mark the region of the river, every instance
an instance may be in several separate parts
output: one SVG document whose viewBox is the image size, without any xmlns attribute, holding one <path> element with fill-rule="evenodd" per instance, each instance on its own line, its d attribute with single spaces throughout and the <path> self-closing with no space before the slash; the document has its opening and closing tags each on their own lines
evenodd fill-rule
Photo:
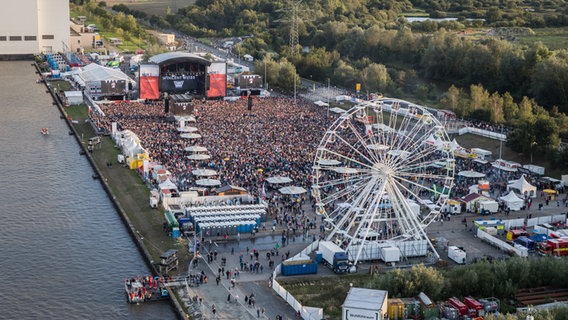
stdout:
<svg viewBox="0 0 568 320">
<path fill-rule="evenodd" d="M 80 149 L 74 137 L 69 135 L 69 130 L 43 84 L 36 84 L 37 75 L 30 61 L 0 61 L 0 268 L 2 284 L 0 291 L 1 319 L 176 319 L 175 313 L 167 301 L 141 305 L 127 304 L 123 286 L 124 278 L 148 274 L 149 270 L 99 181 L 92 178 L 93 171 L 86 158 L 79 153 Z M 49 127 L 49 135 L 41 135 L 42 127 Z"/>
</svg>

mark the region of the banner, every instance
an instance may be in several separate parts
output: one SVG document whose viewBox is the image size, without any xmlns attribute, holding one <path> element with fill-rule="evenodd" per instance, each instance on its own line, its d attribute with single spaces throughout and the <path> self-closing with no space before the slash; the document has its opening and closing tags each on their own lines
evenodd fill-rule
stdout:
<svg viewBox="0 0 568 320">
<path fill-rule="evenodd" d="M 213 62 L 208 69 L 208 77 L 209 85 L 207 91 L 207 98 L 222 97 L 226 97 L 227 81 L 226 69 L 227 69 L 226 63 L 222 62 Z"/>
<path fill-rule="evenodd" d="M 153 100 L 155 99 L 159 99 L 160 95 L 159 86 L 159 66 L 155 64 L 141 64 L 139 70 L 139 77 L 140 99 L 149 99 Z"/>
</svg>

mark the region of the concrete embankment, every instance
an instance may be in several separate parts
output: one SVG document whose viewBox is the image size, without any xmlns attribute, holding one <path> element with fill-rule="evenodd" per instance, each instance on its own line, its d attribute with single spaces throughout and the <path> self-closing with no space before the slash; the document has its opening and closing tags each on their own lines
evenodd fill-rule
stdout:
<svg viewBox="0 0 568 320">
<path fill-rule="evenodd" d="M 74 126 L 72 121 L 65 110 L 61 100 L 55 91 L 44 80 L 44 83 L 48 93 L 52 96 L 55 105 L 56 105 L 82 151 L 85 155 L 94 171 L 94 176 L 98 177 L 103 187 L 117 211 L 137 247 L 140 251 L 148 267 L 154 276 L 159 276 L 159 273 L 155 265 L 150 253 L 139 234 L 137 232 L 128 215 L 126 210 L 122 206 L 117 197 L 111 189 L 105 177 L 99 168 L 94 158 L 83 143 L 80 135 Z M 179 319 L 185 319 L 185 313 L 179 302 L 175 297 L 174 293 L 169 287 L 168 289 L 170 296 L 170 302 L 174 308 Z M 33 64 L 38 73 L 41 74 L 41 70 L 35 61 Z"/>
</svg>

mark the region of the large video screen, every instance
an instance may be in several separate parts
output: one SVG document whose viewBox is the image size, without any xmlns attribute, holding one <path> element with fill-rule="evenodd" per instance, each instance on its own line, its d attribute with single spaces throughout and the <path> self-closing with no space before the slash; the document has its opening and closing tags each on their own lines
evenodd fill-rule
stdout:
<svg viewBox="0 0 568 320">
<path fill-rule="evenodd" d="M 263 81 L 261 76 L 259 75 L 240 75 L 239 78 L 239 86 L 241 89 L 258 89 L 263 87 Z"/>
<path fill-rule="evenodd" d="M 160 72 L 159 65 L 155 64 L 141 64 L 139 68 L 139 79 L 140 99 L 150 99 L 152 100 L 160 98 L 159 85 L 159 74 Z"/>
<path fill-rule="evenodd" d="M 165 92 L 174 93 L 185 93 L 190 92 L 203 93 L 204 87 L 204 81 L 205 75 L 169 75 L 161 77 L 161 90 Z"/>
<path fill-rule="evenodd" d="M 101 82 L 101 93 L 104 95 L 121 95 L 125 94 L 126 88 L 126 81 L 124 80 L 104 80 L 102 81 Z"/>
</svg>

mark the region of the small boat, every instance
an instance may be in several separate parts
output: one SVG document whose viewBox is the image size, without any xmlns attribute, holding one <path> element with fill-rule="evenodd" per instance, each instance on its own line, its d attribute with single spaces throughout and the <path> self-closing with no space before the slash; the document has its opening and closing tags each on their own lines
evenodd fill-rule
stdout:
<svg viewBox="0 0 568 320">
<path fill-rule="evenodd" d="M 163 278 L 159 277 L 145 276 L 147 277 L 133 278 L 125 279 L 125 290 L 128 302 L 134 304 L 145 302 L 156 301 L 169 298 L 168 290 L 165 287 Z"/>
<path fill-rule="evenodd" d="M 48 128 L 43 128 L 42 127 L 41 132 L 43 135 L 48 135 L 49 133 L 49 132 Z"/>
</svg>

